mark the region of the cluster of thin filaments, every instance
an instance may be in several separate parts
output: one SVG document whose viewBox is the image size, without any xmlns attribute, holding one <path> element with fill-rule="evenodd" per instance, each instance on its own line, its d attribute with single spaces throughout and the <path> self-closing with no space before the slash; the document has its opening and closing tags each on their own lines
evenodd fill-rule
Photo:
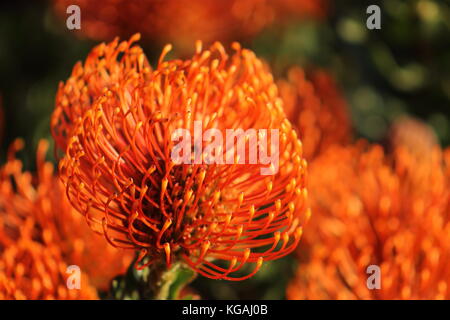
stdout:
<svg viewBox="0 0 450 320">
<path fill-rule="evenodd" d="M 170 50 L 170 46 L 166 46 L 155 71 L 122 62 L 130 60 L 129 55 L 138 50 L 129 41 L 121 44 L 113 43 L 104 47 L 105 52 L 114 48 L 118 61 L 105 61 L 97 55 L 86 60 L 91 62 L 94 57 L 101 70 L 105 64 L 118 64 L 122 75 L 113 85 L 104 87 L 100 96 L 90 96 L 95 101 L 72 119 L 64 115 L 71 106 L 70 101 L 80 101 L 75 97 L 65 100 L 53 117 L 54 132 L 62 147 L 67 143 L 64 157 L 60 163 L 60 173 L 67 187 L 67 194 L 74 207 L 84 215 L 93 229 L 103 234 L 113 246 L 139 250 L 138 267 L 144 267 L 161 259 L 169 266 L 173 259 L 181 259 L 193 269 L 210 278 L 236 280 L 244 279 L 256 273 L 263 261 L 277 259 L 293 251 L 300 238 L 303 226 L 310 216 L 306 203 L 305 174 L 306 162 L 302 157 L 302 146 L 284 113 L 271 75 L 252 52 L 233 45 L 234 52 L 230 57 L 220 43 L 216 43 L 207 51 L 197 42 L 196 53 L 191 60 L 177 60 L 165 61 L 164 57 Z M 190 130 L 193 137 L 194 121 L 202 121 L 202 129 L 216 128 L 225 134 L 225 129 L 279 129 L 279 172 L 272 175 L 260 175 L 261 164 L 241 164 L 237 156 L 232 164 L 175 164 L 171 159 L 171 150 L 175 147 L 170 135 L 178 128 Z M 249 263 L 255 264 L 255 269 L 243 276 L 234 274 Z M 59 91 L 65 92 L 74 84 L 70 79 Z M 84 78 L 82 66 L 78 64 L 77 76 Z M 108 82 L 109 75 L 105 75 L 104 83 Z M 69 136 L 57 134 L 65 131 Z"/>
<path fill-rule="evenodd" d="M 310 196 L 315 214 L 305 234 L 305 239 L 310 245 L 310 258 L 299 266 L 297 277 L 288 287 L 288 297 L 292 299 L 448 299 L 450 295 L 450 195 L 450 150 L 443 151 L 433 145 L 424 157 L 403 146 L 398 146 L 390 153 L 386 154 L 380 146 L 367 147 L 364 143 L 353 146 L 331 148 L 312 163 L 309 172 L 309 187 L 316 192 Z M 369 287 L 367 283 L 374 283 L 373 270 L 368 271 L 368 266 L 379 266 L 379 288 Z"/>
</svg>

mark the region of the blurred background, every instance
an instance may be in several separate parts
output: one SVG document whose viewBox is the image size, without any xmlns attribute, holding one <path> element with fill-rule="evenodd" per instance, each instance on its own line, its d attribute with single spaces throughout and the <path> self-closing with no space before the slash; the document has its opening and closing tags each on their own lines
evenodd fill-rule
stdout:
<svg viewBox="0 0 450 320">
<path fill-rule="evenodd" d="M 0 114 L 1 160 L 3 164 L 8 145 L 17 137 L 24 137 L 27 147 L 19 154 L 27 169 L 33 169 L 37 143 L 42 137 L 51 140 L 49 121 L 58 84 L 68 78 L 75 63 L 84 59 L 92 47 L 101 41 L 110 41 L 117 35 L 126 39 L 135 32 L 142 32 L 144 38 L 139 42 L 153 64 L 167 41 L 175 44 L 169 58 L 186 56 L 193 50 L 194 44 L 188 36 L 202 38 L 206 43 L 217 39 L 226 42 L 238 40 L 268 62 L 276 78 L 284 77 L 289 67 L 297 65 L 305 69 L 324 69 L 334 77 L 349 105 L 352 123 L 356 136 L 382 143 L 391 124 L 402 115 L 412 115 L 431 125 L 443 147 L 450 145 L 450 0 L 335 1 L 281 0 L 275 5 L 270 1 L 241 1 L 253 4 L 247 8 L 239 8 L 238 12 L 248 12 L 248 17 L 231 17 L 220 5 L 202 14 L 214 15 L 205 22 L 202 15 L 196 16 L 185 3 L 181 10 L 172 2 L 138 0 L 136 5 L 143 13 L 148 9 L 153 14 L 127 20 L 121 8 L 112 6 L 113 1 L 35 1 L 1 1 L 0 8 Z M 284 299 L 286 283 L 296 268 L 294 258 L 287 257 L 271 263 L 266 263 L 257 275 L 244 283 L 212 280 L 197 278 L 191 288 L 205 299 Z M 67 30 L 65 9 L 71 4 L 79 4 L 81 9 L 81 30 Z M 381 30 L 368 30 L 366 26 L 366 7 L 377 3 L 381 9 Z M 142 7 L 145 2 L 157 3 L 150 8 Z M 134 19 L 141 24 L 128 25 L 126 21 Z M 137 9 L 130 5 L 126 13 Z M 208 5 L 201 8 L 209 10 Z M 48 156 L 52 161 L 52 152 Z"/>
</svg>

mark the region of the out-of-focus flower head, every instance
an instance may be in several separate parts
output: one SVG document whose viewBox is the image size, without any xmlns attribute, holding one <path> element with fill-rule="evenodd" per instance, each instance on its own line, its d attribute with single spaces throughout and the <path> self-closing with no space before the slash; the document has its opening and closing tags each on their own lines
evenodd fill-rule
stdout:
<svg viewBox="0 0 450 320">
<path fill-rule="evenodd" d="M 368 146 L 365 142 L 352 146 L 335 146 L 328 149 L 311 164 L 309 174 L 310 199 L 315 214 L 305 235 L 310 247 L 309 257 L 302 257 L 296 278 L 290 284 L 287 293 L 289 299 L 448 299 L 450 295 L 450 149 L 443 152 L 438 148 L 428 151 L 429 161 L 425 161 L 407 148 L 400 145 L 390 154 L 385 154 L 381 146 Z M 369 276 L 366 269 L 371 265 L 378 265 L 381 271 L 381 288 L 369 290 L 366 283 Z"/>
<path fill-rule="evenodd" d="M 37 155 L 37 175 L 33 176 L 30 172 L 22 172 L 22 162 L 15 158 L 15 154 L 22 146 L 22 140 L 16 140 L 10 148 L 7 162 L 0 170 L 0 223 L 3 243 L 7 249 L 20 240 L 19 227 L 30 219 L 34 223 L 34 227 L 31 231 L 31 240 L 23 242 L 27 245 L 30 241 L 34 241 L 38 244 L 31 244 L 32 248 L 56 246 L 61 253 L 61 260 L 70 265 L 78 265 L 83 273 L 88 275 L 92 284 L 97 288 L 103 290 L 107 289 L 109 284 L 113 277 L 125 271 L 132 258 L 129 253 L 112 247 L 98 235 L 92 233 L 86 222 L 84 217 L 74 210 L 67 199 L 64 186 L 54 174 L 53 165 L 45 161 L 47 142 L 43 140 L 39 143 Z"/>
<path fill-rule="evenodd" d="M 97 292 L 84 274 L 81 274 L 80 284 L 80 288 L 68 289 L 67 282 L 69 275 L 66 270 L 68 266 L 65 262 L 59 249 L 55 244 L 49 245 L 45 245 L 37 241 L 32 238 L 32 231 L 26 229 L 32 229 L 34 222 L 31 218 L 28 218 L 23 225 L 19 227 L 17 237 L 12 243 L 4 246 L 2 242 L 5 236 L 3 233 L 0 239 L 0 300 L 39 300 L 48 299 L 71 300 L 80 299 L 85 300 L 98 299 Z"/>
<path fill-rule="evenodd" d="M 304 71 L 298 67 L 292 67 L 288 72 L 287 79 L 282 79 L 277 82 L 284 104 L 284 108 L 288 118 L 291 121 L 298 132 L 303 144 L 304 152 L 306 159 L 310 160 L 331 145 L 336 144 L 345 144 L 351 141 L 351 129 L 350 118 L 346 102 L 339 90 L 333 78 L 324 71 L 320 70 L 314 71 L 307 77 Z"/>
<path fill-rule="evenodd" d="M 60 247 L 52 240 L 52 231 L 40 226 L 33 215 L 31 210 L 37 207 L 27 197 L 36 197 L 36 189 L 30 188 L 31 178 L 29 174 L 20 172 L 20 163 L 10 157 L 8 163 L 0 169 L 0 299 L 82 299 L 97 299 L 97 291 L 89 282 L 88 278 L 82 272 L 80 282 L 80 289 L 68 289 L 67 284 L 68 274 L 66 273 L 68 265 L 63 257 Z M 13 146 L 21 143 L 16 142 Z"/>
<path fill-rule="evenodd" d="M 67 192 L 74 207 L 84 215 L 92 228 L 105 236 L 113 246 L 140 250 L 139 268 L 163 260 L 168 266 L 174 260 L 182 260 L 194 270 L 207 277 L 234 280 L 243 279 L 252 275 L 259 269 L 263 261 L 277 259 L 291 252 L 296 247 L 309 214 L 306 204 L 305 174 L 306 162 L 302 157 L 302 146 L 285 115 L 272 76 L 252 52 L 234 44 L 234 53 L 229 55 L 219 42 L 204 51 L 199 41 L 193 59 L 163 61 L 171 46 L 165 46 L 156 70 L 132 69 L 128 76 L 104 91 L 83 114 L 69 122 L 60 110 L 70 110 L 71 106 L 58 104 L 53 119 L 53 132 L 61 132 L 61 127 L 74 134 L 58 145 L 67 145 L 65 156 L 60 163 L 60 173 L 67 187 Z M 260 169 L 268 166 L 263 164 L 238 164 L 235 157 L 232 164 L 175 164 L 170 157 L 174 144 L 171 137 L 176 129 L 187 129 L 194 138 L 194 121 L 201 121 L 202 131 L 215 127 L 226 137 L 225 129 L 279 129 L 279 171 L 272 175 L 261 175 Z M 246 264 L 255 264 L 254 271 L 242 277 L 235 274 Z M 127 49 L 121 53 L 123 60 L 131 49 L 127 41 L 122 47 Z M 205 154 L 208 146 L 199 147 L 195 141 L 195 147 Z M 105 64 L 121 64 L 121 60 L 112 59 Z M 70 78 L 60 91 L 75 82 Z M 266 136 L 269 146 L 273 137 Z M 103 48 L 116 47 L 115 42 Z M 56 134 L 56 139 L 65 140 Z M 86 61 L 92 60 L 91 54 Z"/>
<path fill-rule="evenodd" d="M 54 7 L 56 12 L 65 19 L 69 16 L 66 11 L 70 5 L 78 5 L 81 10 L 82 19 L 80 32 L 87 37 L 97 40 L 111 40 L 114 36 L 128 37 L 137 32 L 141 32 L 145 38 L 163 43 L 170 42 L 175 44 L 178 49 L 182 50 L 191 49 L 193 41 L 200 40 L 210 45 L 215 41 L 229 42 L 243 39 L 253 36 L 264 28 L 274 23 L 281 23 L 291 18 L 307 18 L 320 19 L 326 15 L 328 0 L 283 0 L 279 1 L 263 0 L 139 0 L 135 1 L 119 0 L 94 1 L 80 0 L 54 0 Z"/>
</svg>

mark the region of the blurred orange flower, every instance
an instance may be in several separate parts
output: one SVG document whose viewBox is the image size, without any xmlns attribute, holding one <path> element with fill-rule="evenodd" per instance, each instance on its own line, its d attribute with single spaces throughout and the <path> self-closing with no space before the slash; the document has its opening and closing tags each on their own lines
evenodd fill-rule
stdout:
<svg viewBox="0 0 450 320">
<path fill-rule="evenodd" d="M 147 68 L 128 69 L 127 77 L 104 89 L 102 94 L 82 116 L 74 117 L 68 122 L 63 110 L 71 105 L 57 104 L 52 123 L 54 132 L 72 132 L 73 136 L 55 135 L 60 146 L 67 144 L 66 154 L 60 163 L 60 173 L 67 187 L 67 192 L 74 207 L 84 215 L 92 228 L 105 236 L 114 246 L 140 250 L 139 267 L 164 260 L 168 266 L 172 261 L 181 259 L 193 269 L 206 277 L 233 280 L 245 279 L 257 272 L 263 261 L 277 259 L 293 251 L 301 237 L 302 227 L 309 216 L 306 200 L 305 177 L 306 162 L 302 157 L 302 146 L 290 124 L 285 118 L 281 101 L 271 75 L 251 51 L 242 49 L 235 42 L 233 55 L 228 55 L 219 42 L 206 51 L 198 41 L 195 55 L 189 60 L 163 61 L 171 46 L 166 46 L 154 72 Z M 195 120 L 201 120 L 203 129 L 216 128 L 224 134 L 226 129 L 279 129 L 279 170 L 277 174 L 264 176 L 260 174 L 261 164 L 175 164 L 171 158 L 172 141 L 170 136 L 178 127 L 193 131 Z M 130 50 L 130 41 L 119 45 L 124 51 L 119 62 L 115 59 L 103 61 L 99 66 L 114 69 L 121 65 Z M 245 264 L 255 264 L 254 271 L 242 276 L 236 274 Z M 95 48 L 86 61 L 91 61 L 99 49 Z M 81 67 L 76 67 L 80 78 L 84 77 Z M 112 43 L 103 48 L 116 48 L 118 43 Z M 74 80 L 70 79 L 59 90 L 63 90 Z M 67 101 L 78 100 L 68 94 Z"/>
<path fill-rule="evenodd" d="M 309 188 L 314 216 L 305 234 L 306 240 L 310 246 L 309 256 L 302 255 L 296 278 L 289 285 L 287 296 L 291 299 L 450 299 L 450 148 L 443 152 L 437 146 L 429 151 L 427 161 L 404 146 L 398 145 L 392 154 L 385 154 L 381 146 L 368 146 L 365 142 L 349 147 L 336 146 L 329 148 L 311 164 L 309 172 Z M 369 265 L 378 265 L 381 271 L 381 289 L 368 289 L 366 282 L 369 276 L 366 272 Z"/>
<path fill-rule="evenodd" d="M 321 152 L 331 145 L 336 144 L 346 144 L 350 142 L 351 138 L 351 129 L 350 118 L 346 102 L 333 79 L 330 75 L 323 71 L 319 70 L 312 72 L 310 76 L 306 77 L 305 73 L 300 67 L 293 67 L 288 72 L 287 79 L 282 79 L 277 82 L 284 104 L 284 108 L 288 118 L 293 124 L 302 140 L 305 158 L 310 161 Z"/>
<path fill-rule="evenodd" d="M 85 300 L 98 299 L 96 289 L 92 287 L 87 278 L 83 273 L 81 274 L 80 285 L 80 289 L 69 289 L 66 284 L 69 274 L 66 273 L 68 265 L 65 263 L 59 248 L 54 244 L 48 246 L 33 239 L 32 238 L 31 230 L 25 230 L 34 224 L 31 218 L 28 218 L 20 229 L 17 240 L 16 238 L 13 243 L 5 247 L 2 242 L 4 234 L 0 239 L 0 300 L 51 300 L 55 299 L 62 300 L 73 300 L 80 299 Z"/>
<path fill-rule="evenodd" d="M 82 271 L 90 277 L 90 282 L 99 289 L 106 290 L 113 277 L 125 271 L 132 258 L 129 253 L 111 246 L 99 236 L 92 233 L 83 216 L 72 208 L 66 197 L 64 186 L 54 174 L 53 165 L 45 161 L 45 154 L 47 147 L 47 141 L 40 142 L 37 154 L 37 175 L 35 176 L 28 172 L 22 172 L 22 163 L 14 157 L 15 152 L 21 148 L 22 140 L 17 140 L 11 147 L 7 162 L 0 170 L 0 238 L 3 238 L 3 244 L 7 249 L 21 239 L 18 229 L 26 221 L 30 219 L 35 223 L 30 237 L 38 244 L 32 244 L 29 248 L 39 248 L 39 246 L 57 246 L 61 253 L 61 260 L 70 265 L 78 265 Z M 28 244 L 31 240 L 23 242 Z"/>
<path fill-rule="evenodd" d="M 97 40 L 112 40 L 115 36 L 128 37 L 137 32 L 141 32 L 146 38 L 163 43 L 170 42 L 175 44 L 178 49 L 182 50 L 191 49 L 192 44 L 197 40 L 201 40 L 207 44 L 211 44 L 215 41 L 229 42 L 243 39 L 253 36 L 267 26 L 274 23 L 280 23 L 290 18 L 322 18 L 326 15 L 328 1 L 324 0 L 173 0 L 139 0 L 135 1 L 117 0 L 96 1 L 78 0 L 54 0 L 55 12 L 65 19 L 69 16 L 66 12 L 68 6 L 77 5 L 81 8 L 82 24 L 80 32 L 87 37 Z"/>
</svg>

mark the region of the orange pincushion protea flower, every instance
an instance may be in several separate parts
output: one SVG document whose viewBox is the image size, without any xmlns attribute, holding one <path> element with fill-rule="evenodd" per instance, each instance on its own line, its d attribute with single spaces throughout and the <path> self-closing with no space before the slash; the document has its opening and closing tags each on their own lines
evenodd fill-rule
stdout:
<svg viewBox="0 0 450 320">
<path fill-rule="evenodd" d="M 345 144 L 349 142 L 351 137 L 351 125 L 346 103 L 332 77 L 323 71 L 314 71 L 307 80 L 304 70 L 298 67 L 294 67 L 289 70 L 287 79 L 279 80 L 277 84 L 280 89 L 280 94 L 284 103 L 284 108 L 288 118 L 296 128 L 303 143 L 304 152 L 306 159 L 310 160 L 331 145 L 336 144 Z"/>
<path fill-rule="evenodd" d="M 28 174 L 20 172 L 21 163 L 12 158 L 12 152 L 6 165 L 1 168 L 0 173 L 0 300 L 23 299 L 98 299 L 97 292 L 83 273 L 81 274 L 80 289 L 68 289 L 67 284 L 68 275 L 66 263 L 60 248 L 52 239 L 52 231 L 41 226 L 35 219 L 33 210 L 38 208 L 28 197 L 36 198 L 36 189 L 30 187 L 32 177 Z M 11 150 L 14 150 L 20 143 L 16 142 Z"/>
<path fill-rule="evenodd" d="M 385 155 L 381 147 L 377 146 L 367 148 L 361 145 L 346 147 L 332 147 L 314 161 L 309 170 L 309 188 L 313 191 L 310 197 L 315 214 L 305 234 L 306 239 L 311 247 L 310 258 L 300 264 L 297 275 L 288 288 L 287 295 L 289 299 L 450 299 L 450 291 L 450 148 L 443 155 L 441 150 L 435 149 L 428 154 L 430 161 L 424 161 L 406 148 L 398 146 L 393 155 Z M 366 283 L 369 276 L 366 272 L 368 265 L 378 265 L 381 269 L 381 289 L 368 290 Z"/>
<path fill-rule="evenodd" d="M 57 246 L 61 253 L 61 259 L 70 265 L 78 265 L 82 272 L 89 275 L 91 283 L 101 290 L 107 290 L 113 277 L 125 271 L 132 258 L 128 252 L 113 248 L 97 235 L 92 233 L 86 223 L 84 217 L 74 210 L 67 199 L 64 187 L 58 178 L 54 176 L 53 165 L 44 161 L 47 145 L 46 141 L 40 141 L 37 156 L 37 176 L 33 177 L 29 172 L 22 172 L 22 162 L 14 158 L 15 152 L 20 149 L 23 143 L 17 139 L 10 149 L 7 162 L 0 170 L 0 227 L 2 231 L 0 237 L 6 247 L 12 246 L 20 239 L 18 229 L 26 220 L 31 219 L 34 224 L 32 239 L 40 243 L 30 245 L 34 248 L 41 246 Z"/>
<path fill-rule="evenodd" d="M 224 1 L 210 0 L 139 0 L 135 1 L 119 0 L 88 1 L 84 0 L 54 0 L 55 11 L 62 17 L 67 20 L 67 8 L 71 5 L 78 5 L 81 11 L 82 19 L 82 27 L 80 31 L 87 37 L 97 40 L 110 40 L 117 35 L 127 37 L 136 32 L 140 32 L 147 38 L 165 43 L 168 41 L 174 43 L 180 50 L 191 49 L 193 41 L 200 40 L 210 44 L 214 41 L 230 42 L 253 36 L 265 27 L 274 23 L 280 23 L 288 18 L 323 18 L 326 14 L 328 1 L 322 0 L 228 0 Z"/>
<path fill-rule="evenodd" d="M 27 219 L 25 225 L 20 227 L 18 238 L 10 245 L 3 247 L 2 241 L 5 235 L 0 236 L 0 300 L 41 300 L 46 299 L 71 300 L 80 299 L 85 300 L 98 299 L 96 289 L 90 285 L 88 280 L 84 274 L 81 274 L 80 285 L 80 289 L 70 289 L 66 286 L 69 275 L 66 270 L 68 266 L 65 262 L 57 245 L 45 245 L 32 239 L 32 235 L 30 230 L 23 230 L 35 224 L 31 219 Z M 0 234 L 4 231 L 0 229 Z"/>
<path fill-rule="evenodd" d="M 170 46 L 165 48 L 156 69 L 152 71 L 130 69 L 127 78 L 106 90 L 81 117 L 70 122 L 61 119 L 63 106 L 57 104 L 53 120 L 54 132 L 61 132 L 61 126 L 67 132 L 74 132 L 68 139 L 66 154 L 60 163 L 60 173 L 67 187 L 67 192 L 74 207 L 84 215 L 93 229 L 104 234 L 113 246 L 140 250 L 140 267 L 163 259 L 168 266 L 175 259 L 181 259 L 193 269 L 205 276 L 219 279 L 240 280 L 251 276 L 259 269 L 263 261 L 279 258 L 294 250 L 300 238 L 303 226 L 310 214 L 306 206 L 305 172 L 306 163 L 302 156 L 301 144 L 290 124 L 285 118 L 273 79 L 253 53 L 234 44 L 235 53 L 229 56 L 218 42 L 205 51 L 198 42 L 195 54 L 191 60 L 162 61 Z M 259 164 L 175 164 L 171 159 L 172 142 L 171 135 L 176 129 L 183 128 L 193 133 L 196 120 L 202 120 L 202 129 L 216 128 L 225 134 L 225 129 L 279 129 L 279 172 L 273 175 L 261 175 L 260 169 L 268 166 Z M 235 272 L 250 263 L 256 264 L 254 271 L 245 276 L 235 276 Z M 121 63 L 112 60 L 105 63 Z"/>
</svg>

